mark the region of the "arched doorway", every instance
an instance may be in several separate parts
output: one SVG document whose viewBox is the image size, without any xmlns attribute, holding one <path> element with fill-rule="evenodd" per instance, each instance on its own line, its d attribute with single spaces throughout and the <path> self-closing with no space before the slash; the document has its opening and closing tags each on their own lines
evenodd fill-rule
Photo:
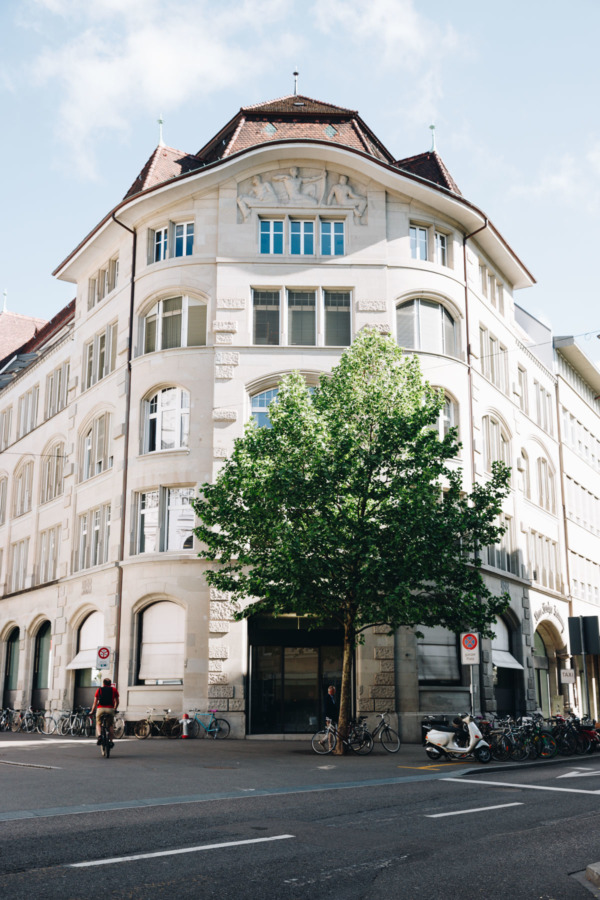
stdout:
<svg viewBox="0 0 600 900">
<path fill-rule="evenodd" d="M 47 705 L 50 685 L 51 659 L 51 625 L 49 621 L 45 621 L 37 631 L 35 642 L 32 693 L 31 703 L 34 709 L 45 709 Z"/>
<path fill-rule="evenodd" d="M 551 715 L 551 698 L 550 665 L 548 651 L 542 635 L 537 629 L 534 635 L 534 649 L 533 660 L 535 684 L 536 702 L 538 707 L 546 718 Z"/>
<path fill-rule="evenodd" d="M 3 707 L 14 708 L 16 702 L 20 653 L 20 629 L 16 626 L 10 633 L 6 642 L 6 656 L 4 676 L 3 695 Z"/>
<path fill-rule="evenodd" d="M 79 628 L 77 634 L 77 651 L 76 655 L 67 668 L 75 671 L 75 686 L 73 703 L 74 707 L 87 707 L 92 705 L 95 692 L 97 688 L 101 683 L 101 672 L 95 668 L 98 647 L 104 645 L 104 616 L 99 612 L 92 612 L 86 618 Z"/>
<path fill-rule="evenodd" d="M 333 623 L 327 628 L 308 630 L 300 617 L 256 615 L 249 619 L 249 703 L 248 730 L 250 734 L 310 733 L 316 731 L 324 721 L 324 706 L 328 684 L 334 684 L 339 697 L 342 669 L 342 631 Z"/>
<path fill-rule="evenodd" d="M 494 627 L 495 636 L 492 641 L 493 686 L 496 703 L 496 710 L 499 715 L 515 715 L 523 707 L 521 686 L 523 667 L 512 653 L 511 638 L 511 631 L 506 623 L 501 617 L 497 617 Z"/>
</svg>

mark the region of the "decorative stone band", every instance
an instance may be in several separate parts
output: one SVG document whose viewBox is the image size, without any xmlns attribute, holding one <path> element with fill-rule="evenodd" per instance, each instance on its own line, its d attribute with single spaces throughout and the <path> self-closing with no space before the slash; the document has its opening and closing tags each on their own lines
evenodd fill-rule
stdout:
<svg viewBox="0 0 600 900">
<path fill-rule="evenodd" d="M 242 310 L 246 309 L 246 298 L 235 298 L 227 299 L 223 298 L 217 300 L 217 308 L 221 309 L 225 309 Z"/>
<path fill-rule="evenodd" d="M 229 622 L 224 620 L 209 620 L 209 633 L 214 634 L 225 634 L 229 632 Z"/>
<path fill-rule="evenodd" d="M 387 302 L 384 300 L 372 300 L 365 299 L 357 301 L 357 311 L 362 312 L 387 312 Z"/>
<path fill-rule="evenodd" d="M 385 323 L 386 324 L 367 323 L 360 328 L 359 331 L 367 330 L 371 330 L 376 331 L 382 334 L 391 334 L 391 328 L 389 324 Z"/>
<path fill-rule="evenodd" d="M 237 322 L 233 321 L 225 321 L 217 320 L 213 322 L 213 332 L 237 333 Z"/>
<path fill-rule="evenodd" d="M 213 421 L 229 422 L 233 422 L 237 421 L 237 411 L 232 409 L 222 408 L 215 408 L 212 415 Z"/>
<path fill-rule="evenodd" d="M 235 366 L 239 365 L 240 355 L 238 352 L 230 351 L 216 351 L 215 356 L 215 364 L 220 365 Z"/>
<path fill-rule="evenodd" d="M 227 659 L 229 655 L 229 649 L 227 645 L 210 640 L 209 643 L 209 659 Z"/>
<path fill-rule="evenodd" d="M 234 366 L 216 365 L 215 368 L 215 378 L 222 380 L 229 380 L 233 379 L 234 375 Z"/>
<path fill-rule="evenodd" d="M 227 333 L 223 332 L 224 333 L 215 333 L 214 337 L 215 339 L 215 344 L 221 345 L 232 344 L 233 342 L 233 336 L 231 333 Z"/>
</svg>

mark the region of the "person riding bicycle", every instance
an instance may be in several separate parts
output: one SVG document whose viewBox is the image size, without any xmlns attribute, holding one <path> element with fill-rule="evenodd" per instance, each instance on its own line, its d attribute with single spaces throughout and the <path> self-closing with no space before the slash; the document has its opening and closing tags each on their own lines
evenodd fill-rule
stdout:
<svg viewBox="0 0 600 900">
<path fill-rule="evenodd" d="M 112 747 L 114 743 L 114 715 L 119 703 L 119 694 L 116 687 L 112 683 L 109 677 L 103 679 L 103 685 L 96 691 L 93 705 L 90 711 L 90 716 L 94 715 L 96 709 L 96 724 L 97 744 L 100 745 L 101 741 L 101 719 L 104 714 L 108 718 L 110 746 Z"/>
</svg>

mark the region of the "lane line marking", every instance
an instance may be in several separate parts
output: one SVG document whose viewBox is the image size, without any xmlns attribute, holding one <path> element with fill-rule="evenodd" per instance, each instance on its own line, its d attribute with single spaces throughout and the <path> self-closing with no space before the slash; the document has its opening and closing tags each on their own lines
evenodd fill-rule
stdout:
<svg viewBox="0 0 600 900">
<path fill-rule="evenodd" d="M 0 764 L 5 765 L 11 766 L 24 767 L 46 769 L 53 769 L 60 770 L 62 767 L 48 765 L 27 763 L 16 762 L 3 760 L 0 759 Z"/>
<path fill-rule="evenodd" d="M 436 818 L 459 815 L 505 808 L 524 805 L 522 802 L 514 802 L 512 803 L 489 806 L 459 811 L 425 815 L 425 817 L 432 818 Z"/>
<path fill-rule="evenodd" d="M 486 781 L 478 779 L 458 778 L 449 778 L 440 779 L 440 780 L 461 783 L 466 783 L 481 784 L 501 787 L 527 789 L 543 791 L 577 793 L 581 794 L 596 795 L 600 794 L 600 791 L 585 790 L 581 789 L 538 786 L 515 783 Z"/>
<path fill-rule="evenodd" d="M 213 844 L 203 845 L 166 851 L 161 851 L 122 857 L 118 857 L 70 864 L 66 866 L 72 868 L 91 867 L 168 856 L 184 854 L 202 851 L 269 842 L 294 838 L 296 836 L 289 834 L 283 834 L 274 836 Z"/>
</svg>

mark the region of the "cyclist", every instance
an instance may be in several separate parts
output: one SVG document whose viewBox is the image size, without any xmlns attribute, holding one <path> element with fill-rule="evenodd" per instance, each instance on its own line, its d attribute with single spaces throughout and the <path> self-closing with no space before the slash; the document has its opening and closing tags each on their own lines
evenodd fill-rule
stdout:
<svg viewBox="0 0 600 900">
<path fill-rule="evenodd" d="M 119 694 L 116 687 L 112 683 L 109 677 L 103 679 L 103 685 L 96 691 L 92 708 L 89 715 L 93 716 L 96 709 L 96 724 L 97 744 L 100 745 L 101 741 L 101 719 L 102 715 L 108 715 L 110 746 L 114 746 L 114 714 L 119 702 Z"/>
</svg>

